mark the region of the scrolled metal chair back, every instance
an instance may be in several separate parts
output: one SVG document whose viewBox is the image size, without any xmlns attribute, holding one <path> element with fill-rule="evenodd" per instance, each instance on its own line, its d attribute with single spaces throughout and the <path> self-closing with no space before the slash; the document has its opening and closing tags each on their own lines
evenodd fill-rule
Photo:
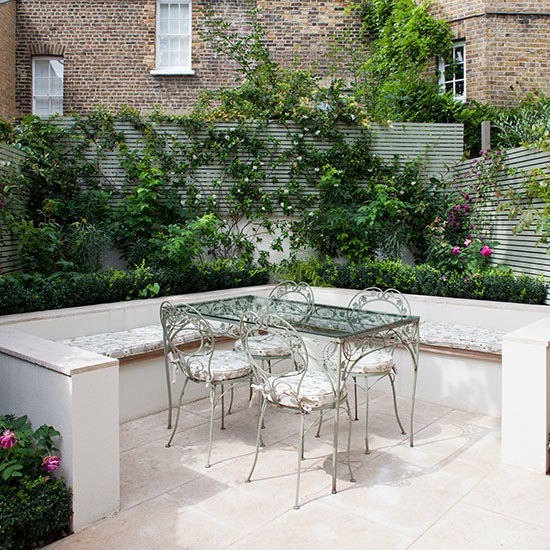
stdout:
<svg viewBox="0 0 550 550">
<path fill-rule="evenodd" d="M 247 313 L 242 318 L 240 328 L 241 338 L 244 350 L 253 369 L 256 383 L 255 387 L 261 389 L 265 397 L 277 404 L 278 396 L 282 393 L 293 396 L 296 401 L 305 412 L 309 412 L 307 403 L 302 403 L 300 388 L 309 366 L 309 357 L 307 348 L 303 340 L 291 324 L 281 317 L 272 314 L 258 315 L 254 313 Z M 256 338 L 264 338 L 272 335 L 288 349 L 288 356 L 272 363 L 268 369 L 267 363 L 251 353 Z M 297 385 L 295 377 L 299 377 Z"/>
<path fill-rule="evenodd" d="M 313 312 L 314 306 L 314 298 L 312 288 L 306 283 L 302 282 L 298 283 L 294 281 L 287 280 L 280 282 L 277 286 L 273 288 L 269 295 L 270 298 L 275 301 L 273 306 L 277 314 L 281 317 L 290 320 L 290 322 L 299 322 L 303 320 Z"/>
<path fill-rule="evenodd" d="M 186 304 L 175 305 L 167 301 L 161 304 L 160 313 L 161 323 L 163 328 L 164 348 L 172 363 L 180 369 L 190 380 L 197 380 L 197 373 L 201 372 L 207 379 L 211 379 L 210 365 L 214 348 L 215 337 L 211 326 L 193 306 Z M 185 348 L 181 348 L 182 344 L 186 344 Z"/>
<path fill-rule="evenodd" d="M 353 310 L 358 311 L 370 310 L 382 313 L 394 313 L 404 316 L 410 316 L 410 305 L 404 296 L 397 290 L 392 288 L 385 290 L 375 287 L 370 287 L 357 293 L 350 301 L 348 307 Z M 381 306 L 384 311 L 379 311 Z"/>
</svg>

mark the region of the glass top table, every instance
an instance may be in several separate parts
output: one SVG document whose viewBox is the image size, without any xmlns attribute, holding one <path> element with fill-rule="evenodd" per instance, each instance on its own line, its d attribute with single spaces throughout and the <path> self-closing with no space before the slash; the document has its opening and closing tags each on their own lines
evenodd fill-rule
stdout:
<svg viewBox="0 0 550 550">
<path fill-rule="evenodd" d="M 232 325 L 239 324 L 243 315 L 249 311 L 260 315 L 274 314 L 289 322 L 297 332 L 330 340 L 338 346 L 337 367 L 340 373 L 345 372 L 345 365 L 349 364 L 358 347 L 365 349 L 379 349 L 385 346 L 402 345 L 410 354 L 414 369 L 409 439 L 411 448 L 413 444 L 413 423 L 419 352 L 419 316 L 404 316 L 398 314 L 354 309 L 338 306 L 319 304 L 308 305 L 302 302 L 255 295 L 246 295 L 235 297 L 198 302 L 192 304 L 204 317 Z M 332 486 L 332 491 L 336 493 L 336 479 L 339 415 L 340 406 L 336 406 L 335 411 Z M 338 385 L 336 395 L 340 396 L 340 384 L 345 383 L 345 377 L 338 376 Z"/>
<path fill-rule="evenodd" d="M 310 309 L 302 302 L 252 295 L 235 297 L 194 303 L 193 306 L 204 316 L 211 319 L 235 324 L 239 322 L 244 313 L 251 312 L 258 314 L 275 314 L 289 321 L 298 332 L 337 340 L 355 339 L 359 337 L 399 328 L 419 322 L 419 317 L 371 311 L 350 309 L 344 307 L 320 304 L 314 304 Z"/>
</svg>

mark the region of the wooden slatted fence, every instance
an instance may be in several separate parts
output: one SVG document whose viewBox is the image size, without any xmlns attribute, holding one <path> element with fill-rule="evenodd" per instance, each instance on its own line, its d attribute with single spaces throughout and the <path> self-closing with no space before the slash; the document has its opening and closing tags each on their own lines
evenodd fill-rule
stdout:
<svg viewBox="0 0 550 550">
<path fill-rule="evenodd" d="M 550 256 L 545 245 L 537 243 L 541 237 L 531 229 L 514 235 L 513 231 L 518 221 L 510 218 L 506 211 L 497 212 L 498 200 L 494 200 L 487 207 L 492 212 L 492 221 L 494 225 L 494 237 L 500 244 L 495 248 L 492 258 L 493 263 L 508 265 L 517 272 L 532 275 L 543 275 L 550 279 Z M 504 168 L 497 179 L 497 186 L 504 197 L 510 188 L 518 192 L 523 189 L 523 185 L 530 176 L 531 171 L 539 169 L 548 172 L 550 168 L 550 155 L 544 151 L 519 147 L 507 151 Z M 473 161 L 457 164 L 453 171 L 459 181 L 469 170 Z M 464 183 L 474 182 L 469 178 L 465 178 Z"/>
</svg>

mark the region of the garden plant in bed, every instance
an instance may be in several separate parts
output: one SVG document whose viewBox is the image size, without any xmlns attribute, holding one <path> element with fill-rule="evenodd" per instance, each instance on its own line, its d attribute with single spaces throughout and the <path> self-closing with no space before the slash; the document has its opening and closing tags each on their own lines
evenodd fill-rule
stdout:
<svg viewBox="0 0 550 550">
<path fill-rule="evenodd" d="M 55 454 L 58 450 L 54 441 L 61 434 L 52 427 L 44 425 L 33 431 L 27 416 L 15 417 L 11 415 L 0 416 L 0 546 L 7 550 L 38 548 L 68 534 L 70 530 L 72 513 L 71 502 L 71 492 L 62 479 L 57 479 L 54 474 L 61 462 L 60 457 Z"/>
<path fill-rule="evenodd" d="M 371 121 L 471 122 L 490 114 L 488 109 L 463 104 L 440 92 L 436 82 L 412 77 L 426 72 L 430 59 L 451 50 L 451 34 L 446 23 L 434 20 L 425 7 L 406 0 L 390 4 L 379 1 L 357 3 L 371 47 L 365 58 L 354 58 L 354 79 L 333 78 L 328 84 L 310 70 L 285 67 L 272 60 L 262 27 L 251 12 L 249 33 L 235 30 L 213 12 L 206 12 L 202 36 L 218 53 L 231 59 L 242 71 L 242 83 L 236 87 L 204 93 L 190 114 L 177 116 L 158 111 L 144 115 L 126 107 L 115 113 L 100 109 L 88 115 L 58 121 L 27 117 L 20 124 L 2 126 L 5 141 L 26 153 L 19 171 L 2 171 L 2 221 L 18 242 L 22 274 L 0 277 L 0 314 L 58 308 L 267 283 L 271 272 L 338 286 L 394 286 L 406 292 L 482 299 L 544 303 L 545 283 L 489 265 L 497 243 L 491 238 L 491 221 L 486 215 L 496 173 L 502 169 L 502 156 L 489 151 L 472 170 L 473 185 L 426 177 L 425 158 L 384 160 L 372 151 Z M 502 119 L 501 139 L 522 121 L 519 113 Z M 270 252 L 284 253 L 287 259 L 281 267 L 269 264 Z M 126 269 L 109 269 L 106 253 L 117 256 Z M 313 267 L 298 263 L 305 249 L 316 258 Z M 103 169 L 114 161 L 119 165 L 122 181 Z M 285 145 L 270 129 L 275 123 L 285 136 Z M 417 267 L 400 264 L 402 256 Z M 531 102 L 545 104 L 544 96 Z M 339 51 L 347 58 L 344 42 Z M 139 136 L 133 143 L 127 134 Z M 474 139 L 466 147 L 474 150 Z M 211 174 L 208 182 L 200 174 Z"/>
</svg>

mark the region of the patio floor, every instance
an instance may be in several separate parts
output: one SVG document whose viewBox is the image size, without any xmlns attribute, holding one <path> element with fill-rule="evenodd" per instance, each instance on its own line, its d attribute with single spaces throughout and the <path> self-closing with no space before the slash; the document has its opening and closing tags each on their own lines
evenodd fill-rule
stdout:
<svg viewBox="0 0 550 550">
<path fill-rule="evenodd" d="M 237 395 L 235 412 L 228 417 L 226 431 L 215 430 L 212 468 L 204 469 L 207 444 L 209 400 L 202 400 L 184 407 L 174 446 L 166 448 L 166 413 L 156 414 L 121 425 L 121 512 L 55 544 L 49 548 L 106 549 L 282 549 L 301 545 L 318 549 L 330 548 L 433 549 L 550 548 L 550 478 L 500 464 L 500 419 L 467 413 L 424 402 L 417 402 L 415 448 L 409 448 L 407 437 L 399 434 L 389 395 L 371 391 L 370 456 L 363 453 L 363 420 L 353 423 L 352 458 L 357 483 L 349 483 L 342 445 L 339 457 L 339 493 L 332 495 L 330 489 L 332 422 L 326 422 L 321 438 L 315 439 L 313 429 L 307 435 L 301 487 L 301 510 L 293 510 L 299 417 L 269 408 L 263 437 L 267 446 L 261 452 L 252 484 L 243 483 L 250 469 L 254 447 L 257 406 L 249 407 L 246 387 Z M 407 420 L 410 400 L 398 400 L 403 420 Z M 342 441 L 347 435 L 346 422 L 342 422 Z"/>
</svg>

